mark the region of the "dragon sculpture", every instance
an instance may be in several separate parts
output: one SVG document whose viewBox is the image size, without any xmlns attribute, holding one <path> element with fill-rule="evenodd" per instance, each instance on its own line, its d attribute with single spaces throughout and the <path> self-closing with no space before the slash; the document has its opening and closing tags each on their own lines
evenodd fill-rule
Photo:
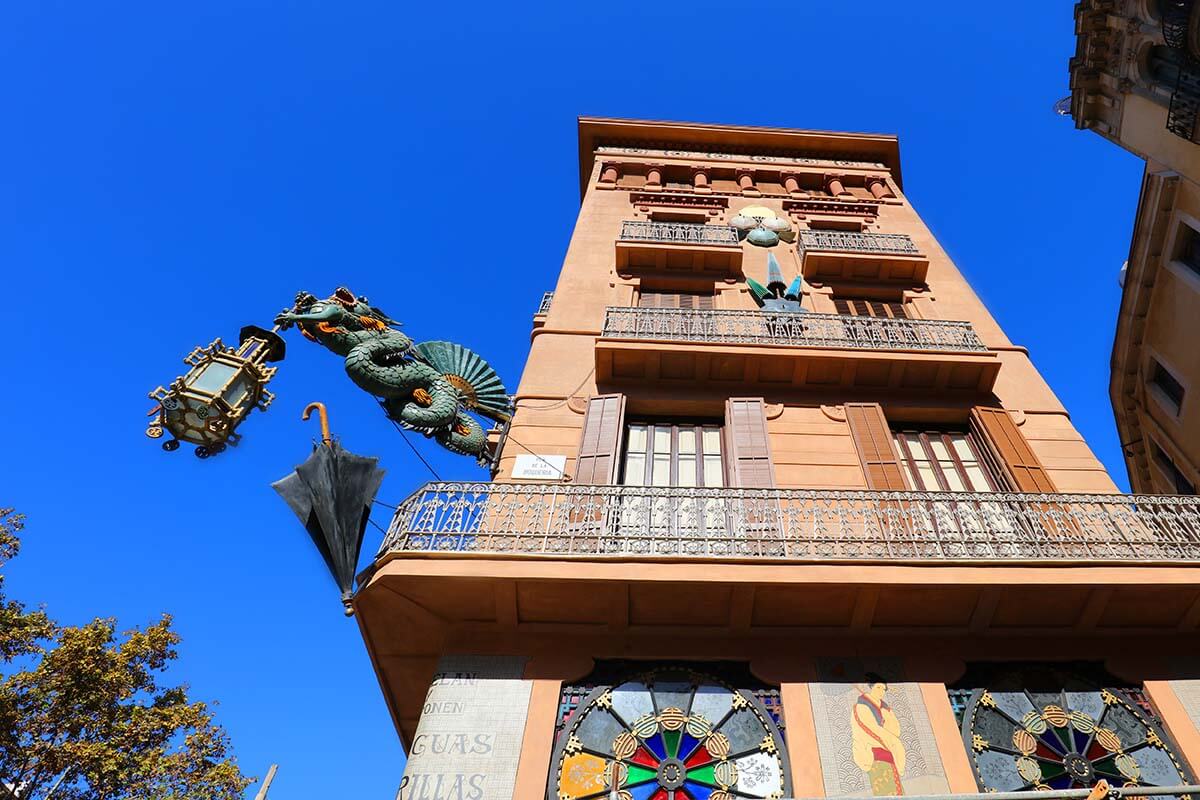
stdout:
<svg viewBox="0 0 1200 800">
<path fill-rule="evenodd" d="M 344 357 L 345 370 L 353 383 L 379 399 L 388 417 L 404 428 L 432 437 L 451 452 L 474 456 L 482 466 L 490 462 L 484 430 L 469 411 L 503 423 L 510 417 L 510 402 L 504 387 L 494 370 L 480 356 L 457 344 L 437 341 L 417 343 L 393 326 L 399 325 L 378 308 L 345 288 L 338 288 L 332 297 L 322 300 L 306 292 L 298 293 L 294 306 L 276 316 L 275 323 L 283 330 L 296 326 L 305 337 Z"/>
</svg>

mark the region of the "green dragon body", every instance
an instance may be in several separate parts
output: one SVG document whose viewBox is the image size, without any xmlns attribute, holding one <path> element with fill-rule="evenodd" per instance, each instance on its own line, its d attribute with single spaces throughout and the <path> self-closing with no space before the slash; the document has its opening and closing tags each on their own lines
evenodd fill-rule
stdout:
<svg viewBox="0 0 1200 800">
<path fill-rule="evenodd" d="M 479 422 L 466 411 L 470 409 L 502 421 L 508 416 L 497 409 L 478 405 L 471 385 L 461 377 L 447 373 L 433 364 L 412 339 L 393 327 L 397 323 L 362 297 L 357 297 L 345 289 L 339 289 L 331 298 L 321 300 L 308 293 L 300 293 L 293 308 L 278 315 L 274 321 L 282 330 L 296 325 L 305 337 L 344 357 L 345 372 L 356 385 L 379 399 L 388 417 L 405 428 L 430 436 L 452 452 L 474 456 L 481 465 L 489 462 L 485 433 Z"/>
</svg>

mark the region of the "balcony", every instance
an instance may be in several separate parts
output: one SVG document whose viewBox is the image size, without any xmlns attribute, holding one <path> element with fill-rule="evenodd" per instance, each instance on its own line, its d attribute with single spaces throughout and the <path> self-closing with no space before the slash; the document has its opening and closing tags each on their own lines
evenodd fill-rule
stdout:
<svg viewBox="0 0 1200 800">
<path fill-rule="evenodd" d="M 1200 63 L 1188 58 L 1180 67 L 1176 85 L 1171 97 L 1168 111 L 1167 128 L 1173 134 L 1189 141 L 1195 141 L 1197 132 L 1197 120 L 1200 115 Z"/>
<path fill-rule="evenodd" d="M 1177 496 L 789 490 L 672 487 L 545 485 L 486 483 L 428 483 L 398 507 L 378 557 L 404 552 L 447 552 L 517 556 L 633 558 L 743 559 L 796 562 L 991 563 L 1200 564 L 1200 498 Z"/>
<path fill-rule="evenodd" d="M 737 383 L 769 386 L 886 388 L 890 390 L 985 392 L 991 389 L 1000 365 L 996 355 L 988 350 L 968 322 L 879 318 L 833 314 L 609 307 L 596 349 L 597 375 L 602 382 L 636 381 Z"/>
<path fill-rule="evenodd" d="M 674 650 L 718 658 L 781 652 L 816 641 L 846 641 L 846 646 L 933 653 L 946 646 L 984 658 L 1035 642 L 1043 658 L 1079 658 L 1080 652 L 1160 653 L 1195 635 L 1200 611 L 1200 499 L 1167 496 L 990 494 L 462 483 L 430 483 L 399 504 L 374 565 L 361 576 L 354 609 L 398 725 L 411 742 L 430 677 L 442 649 L 555 652 L 564 646 L 600 653 L 654 652 L 667 641 Z"/>
<path fill-rule="evenodd" d="M 736 229 L 730 226 L 671 222 L 637 221 L 624 221 L 616 245 L 616 263 L 618 271 L 624 274 L 649 271 L 690 272 L 710 273 L 721 276 L 732 276 L 741 273 L 742 253 Z"/>
<path fill-rule="evenodd" d="M 843 279 L 890 281 L 901 281 L 911 283 L 924 283 L 928 268 L 928 259 L 907 235 L 828 230 L 805 230 L 798 233 L 797 245 L 802 257 L 802 269 L 805 278 L 816 282 Z"/>
<path fill-rule="evenodd" d="M 739 343 L 817 347 L 893 350 L 987 351 L 969 322 L 889 318 L 815 313 L 776 313 L 756 311 L 668 309 L 627 307 L 611 307 L 607 309 L 602 336 L 617 338 Z"/>
</svg>

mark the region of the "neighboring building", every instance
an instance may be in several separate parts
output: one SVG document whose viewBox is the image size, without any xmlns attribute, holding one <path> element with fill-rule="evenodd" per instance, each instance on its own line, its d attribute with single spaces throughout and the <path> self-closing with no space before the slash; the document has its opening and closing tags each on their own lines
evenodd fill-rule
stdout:
<svg viewBox="0 0 1200 800">
<path fill-rule="evenodd" d="M 1131 502 L 1119 492 L 1023 349 L 1009 341 L 902 193 L 898 141 L 892 136 L 585 118 L 579 124 L 582 206 L 555 291 L 540 304 L 511 427 L 497 434 L 494 482 L 425 485 L 400 506 L 375 564 L 364 575 L 353 605 L 393 719 L 409 755 L 402 796 L 415 800 L 682 800 L 954 793 L 1089 786 L 1098 781 L 1173 786 L 1193 782 L 1188 760 L 1200 764 L 1200 664 L 1195 659 L 1200 611 L 1200 506 L 1189 500 Z"/>
<path fill-rule="evenodd" d="M 1111 396 L 1133 491 L 1194 495 L 1200 479 L 1200 401 L 1194 396 L 1200 385 L 1200 276 L 1200 143 L 1200 4 L 1190 0 L 1087 0 L 1076 5 L 1077 52 L 1071 63 L 1071 112 L 1078 127 L 1087 128 L 1147 160 L 1127 266 L 1122 273 L 1123 294 L 1112 358 Z"/>
</svg>

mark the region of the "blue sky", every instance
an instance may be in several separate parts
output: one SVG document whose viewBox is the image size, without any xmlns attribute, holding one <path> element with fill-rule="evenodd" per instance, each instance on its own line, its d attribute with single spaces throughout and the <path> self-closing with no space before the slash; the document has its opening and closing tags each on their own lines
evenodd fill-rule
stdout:
<svg viewBox="0 0 1200 800">
<path fill-rule="evenodd" d="M 258 775 L 280 762 L 271 798 L 391 797 L 404 759 L 355 624 L 342 616 L 334 586 L 306 536 L 267 485 L 305 457 L 316 428 L 297 419 L 310 399 L 329 403 L 334 430 L 351 450 L 380 456 L 388 472 L 380 497 L 394 502 L 429 476 L 367 397 L 348 384 L 335 357 L 291 335 L 273 410 L 246 423 L 242 447 L 204 463 L 184 449 L 169 455 L 143 436 L 148 391 L 178 375 L 188 350 L 249 323 L 266 324 L 301 288 L 323 296 L 341 283 L 371 297 L 419 339 L 453 338 L 480 351 L 516 386 L 537 301 L 554 283 L 578 207 L 575 117 L 586 114 L 898 133 L 908 196 L 1015 342 L 1025 346 L 1121 486 L 1127 486 L 1107 396 L 1109 353 L 1142 162 L 1052 113 L 1052 102 L 1067 93 L 1067 61 L 1074 48 L 1071 2 L 1016 0 L 1001 13 L 973 4 L 868 2 L 516 4 L 349 2 L 64 3 L 41 0 L 0 6 L 0 151 L 0 263 L 9 300 L 0 352 L 7 390 L 0 395 L 6 450 L 0 505 L 16 505 L 29 516 L 25 552 L 9 569 L 11 593 L 71 623 L 108 615 L 131 627 L 171 611 L 185 640 L 172 673 L 200 699 L 215 699 L 245 771 Z M 444 478 L 483 478 L 473 463 L 416 442 Z M 367 556 L 380 537 L 368 529 Z"/>
</svg>

